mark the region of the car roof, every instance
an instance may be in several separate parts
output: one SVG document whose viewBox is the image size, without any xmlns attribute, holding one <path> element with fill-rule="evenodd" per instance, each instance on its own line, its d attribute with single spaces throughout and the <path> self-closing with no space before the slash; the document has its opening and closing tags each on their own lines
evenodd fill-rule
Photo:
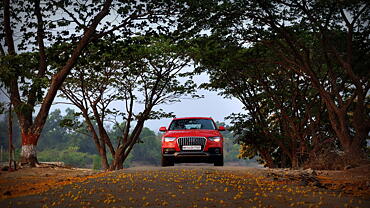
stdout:
<svg viewBox="0 0 370 208">
<path fill-rule="evenodd" d="M 181 118 L 174 118 L 173 120 L 190 119 L 203 119 L 214 120 L 210 117 L 183 117 Z"/>
</svg>

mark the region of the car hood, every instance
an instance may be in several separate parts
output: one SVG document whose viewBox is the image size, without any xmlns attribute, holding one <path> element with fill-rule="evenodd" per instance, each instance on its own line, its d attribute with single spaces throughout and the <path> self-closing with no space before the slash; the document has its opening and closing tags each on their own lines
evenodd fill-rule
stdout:
<svg viewBox="0 0 370 208">
<path fill-rule="evenodd" d="M 200 137 L 207 137 L 218 136 L 222 136 L 218 130 L 170 130 L 172 131 L 167 131 L 164 135 L 164 137 L 193 137 L 191 136 Z"/>
</svg>

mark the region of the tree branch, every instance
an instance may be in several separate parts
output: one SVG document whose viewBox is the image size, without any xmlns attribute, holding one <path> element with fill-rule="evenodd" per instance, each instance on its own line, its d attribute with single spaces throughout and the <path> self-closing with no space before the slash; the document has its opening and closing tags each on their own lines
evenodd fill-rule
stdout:
<svg viewBox="0 0 370 208">
<path fill-rule="evenodd" d="M 70 57 L 66 63 L 60 71 L 56 74 L 54 76 L 51 82 L 50 87 L 47 93 L 41 106 L 40 110 L 35 119 L 34 125 L 36 129 L 33 130 L 41 133 L 42 128 L 41 127 L 45 124 L 49 110 L 59 89 L 69 73 L 74 66 L 78 58 L 82 52 L 85 47 L 89 44 L 91 38 L 95 32 L 96 28 L 102 19 L 109 13 L 109 9 L 113 0 L 106 0 L 101 11 L 95 16 L 89 28 L 86 29 L 83 36 L 80 40 Z M 8 1 L 10 0 L 5 0 Z"/>
</svg>

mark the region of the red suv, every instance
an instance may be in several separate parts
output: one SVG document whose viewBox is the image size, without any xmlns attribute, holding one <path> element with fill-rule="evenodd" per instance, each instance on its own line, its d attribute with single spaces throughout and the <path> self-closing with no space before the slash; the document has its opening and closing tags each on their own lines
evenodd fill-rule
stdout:
<svg viewBox="0 0 370 208">
<path fill-rule="evenodd" d="M 183 118 L 174 118 L 167 130 L 166 126 L 159 129 L 161 132 L 165 132 L 162 138 L 162 166 L 172 166 L 176 163 L 191 162 L 199 162 L 214 163 L 215 166 L 223 166 L 224 163 L 223 158 L 223 138 L 220 132 L 226 129 L 221 125 L 218 129 L 212 118 L 204 117 L 187 117 Z"/>
</svg>

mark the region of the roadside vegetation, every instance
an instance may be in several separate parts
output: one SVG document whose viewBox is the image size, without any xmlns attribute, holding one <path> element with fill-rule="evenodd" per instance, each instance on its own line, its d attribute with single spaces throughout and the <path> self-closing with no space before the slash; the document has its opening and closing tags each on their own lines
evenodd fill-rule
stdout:
<svg viewBox="0 0 370 208">
<path fill-rule="evenodd" d="M 228 117 L 232 122 L 232 129 L 238 143 L 242 146 L 241 156 L 247 158 L 259 157 L 260 162 L 271 168 L 280 167 L 326 169 L 340 169 L 367 164 L 369 160 L 367 150 L 370 129 L 369 62 L 370 49 L 368 43 L 370 7 L 368 2 L 362 1 L 341 2 L 337 1 L 250 1 L 228 1 L 224 3 L 212 2 L 194 4 L 191 14 L 183 16 L 182 23 L 195 25 L 199 32 L 203 29 L 212 31 L 210 35 L 202 35 L 196 38 L 192 38 L 191 55 L 195 60 L 197 73 L 207 72 L 211 81 L 202 85 L 206 89 L 218 91 L 222 96 L 236 98 L 242 103 L 246 113 L 235 113 Z"/>
<path fill-rule="evenodd" d="M 71 109 L 67 109 L 64 113 L 59 110 L 55 110 L 50 113 L 43 133 L 42 133 L 40 142 L 38 146 L 38 158 L 40 162 L 63 162 L 65 166 L 88 168 L 99 170 L 103 169 L 101 165 L 101 159 L 95 146 L 91 140 L 90 135 L 82 133 L 77 129 L 73 129 L 62 125 L 76 112 Z M 139 140 L 137 144 L 123 164 L 125 168 L 136 166 L 160 166 L 161 156 L 161 134 L 153 131 L 148 128 L 143 128 Z M 246 165 L 255 161 L 241 160 L 238 158 L 239 150 L 239 145 L 235 143 L 231 132 L 227 131 L 224 133 L 225 141 L 225 161 L 232 165 Z M 8 162 L 8 142 L 5 140 L 1 140 L 0 145 L 3 149 L 1 162 Z M 0 138 L 7 138 L 6 129 L 7 126 L 6 122 L 7 118 L 4 115 L 0 121 Z M 108 127 L 108 134 L 113 138 L 120 136 L 120 129 L 116 126 Z M 14 146 L 19 147 L 21 139 L 18 133 L 14 135 Z M 20 148 L 16 148 L 16 160 L 20 160 Z M 14 131 L 19 132 L 18 124 L 14 122 Z M 112 157 L 108 157 L 108 161 L 112 161 Z M 112 144 L 116 145 L 116 141 Z"/>
</svg>

